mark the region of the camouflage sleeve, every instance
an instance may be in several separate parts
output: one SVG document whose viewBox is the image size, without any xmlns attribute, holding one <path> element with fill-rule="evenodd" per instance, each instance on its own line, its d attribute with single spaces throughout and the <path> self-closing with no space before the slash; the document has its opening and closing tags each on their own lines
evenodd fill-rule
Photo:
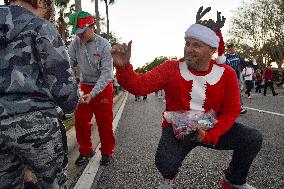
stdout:
<svg viewBox="0 0 284 189">
<path fill-rule="evenodd" d="M 101 74 L 95 86 L 90 93 L 93 97 L 97 95 L 99 93 L 104 90 L 107 85 L 114 79 L 113 72 L 113 61 L 111 53 L 111 46 L 107 41 L 107 43 L 104 48 L 102 53 L 101 66 Z"/>
<path fill-rule="evenodd" d="M 79 97 L 78 87 L 75 81 L 74 75 L 69 62 L 69 58 L 66 47 L 63 42 L 59 34 L 52 24 L 48 22 L 45 22 L 38 28 L 36 40 L 36 45 L 37 55 L 42 67 L 42 71 L 44 79 L 48 85 L 48 87 L 55 101 L 64 113 L 72 113 L 75 109 L 77 105 Z"/>
</svg>

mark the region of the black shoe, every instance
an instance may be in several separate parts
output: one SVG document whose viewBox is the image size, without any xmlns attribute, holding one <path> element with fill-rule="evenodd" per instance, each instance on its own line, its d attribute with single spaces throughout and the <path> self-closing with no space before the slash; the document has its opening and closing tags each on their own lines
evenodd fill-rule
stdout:
<svg viewBox="0 0 284 189">
<path fill-rule="evenodd" d="M 242 108 L 240 114 L 246 114 L 247 112 L 248 111 Z"/>
<path fill-rule="evenodd" d="M 79 155 L 79 156 L 75 162 L 75 165 L 79 166 L 84 164 L 88 162 L 91 158 L 92 157 L 95 155 L 95 152 L 94 152 L 88 156 Z"/>
<path fill-rule="evenodd" d="M 112 157 L 107 155 L 102 155 L 101 162 L 100 160 L 100 165 L 105 166 L 109 165 L 112 159 Z"/>
<path fill-rule="evenodd" d="M 273 93 L 273 96 L 277 96 L 278 94 L 279 93 L 275 93 L 274 95 Z"/>
</svg>

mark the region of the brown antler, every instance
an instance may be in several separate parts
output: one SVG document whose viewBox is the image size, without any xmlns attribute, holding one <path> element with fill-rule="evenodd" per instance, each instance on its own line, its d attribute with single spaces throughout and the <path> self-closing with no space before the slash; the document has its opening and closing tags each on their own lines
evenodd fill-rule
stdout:
<svg viewBox="0 0 284 189">
<path fill-rule="evenodd" d="M 217 19 L 216 24 L 217 28 L 222 28 L 224 26 L 226 18 L 225 18 L 223 15 L 221 20 L 221 12 L 218 12 L 217 10 Z"/>
<path fill-rule="evenodd" d="M 202 17 L 211 10 L 211 7 L 207 7 L 203 12 L 203 6 L 201 6 L 198 11 L 196 15 L 196 23 L 199 24 L 203 25 L 207 27 L 208 27 L 214 31 L 215 31 L 219 28 L 222 28 L 224 25 L 226 19 L 223 15 L 221 19 L 221 12 L 218 12 L 217 10 L 217 19 L 216 23 L 215 21 L 211 19 L 207 20 L 201 20 Z"/>
<path fill-rule="evenodd" d="M 207 7 L 203 12 L 203 6 L 201 6 L 198 11 L 196 17 L 196 23 L 200 23 L 198 22 L 202 20 L 200 19 L 211 10 L 211 7 Z"/>
</svg>

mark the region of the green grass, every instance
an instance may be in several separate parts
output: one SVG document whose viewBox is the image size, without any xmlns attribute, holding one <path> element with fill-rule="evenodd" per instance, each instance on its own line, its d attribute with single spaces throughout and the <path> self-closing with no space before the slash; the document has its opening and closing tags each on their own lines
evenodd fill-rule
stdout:
<svg viewBox="0 0 284 189">
<path fill-rule="evenodd" d="M 69 118 L 71 119 L 63 120 L 62 121 L 65 127 L 66 131 L 67 131 L 73 127 L 74 125 L 74 118 Z"/>
</svg>

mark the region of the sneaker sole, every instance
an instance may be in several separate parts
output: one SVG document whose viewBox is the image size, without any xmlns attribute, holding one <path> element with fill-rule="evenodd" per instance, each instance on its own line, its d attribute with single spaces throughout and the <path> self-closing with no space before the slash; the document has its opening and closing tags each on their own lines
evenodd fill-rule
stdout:
<svg viewBox="0 0 284 189">
<path fill-rule="evenodd" d="M 77 166 L 80 166 L 88 163 L 91 158 L 97 153 L 93 152 L 88 158 L 87 160 L 86 160 L 81 163 L 77 163 L 75 162 L 76 167 Z"/>
</svg>

